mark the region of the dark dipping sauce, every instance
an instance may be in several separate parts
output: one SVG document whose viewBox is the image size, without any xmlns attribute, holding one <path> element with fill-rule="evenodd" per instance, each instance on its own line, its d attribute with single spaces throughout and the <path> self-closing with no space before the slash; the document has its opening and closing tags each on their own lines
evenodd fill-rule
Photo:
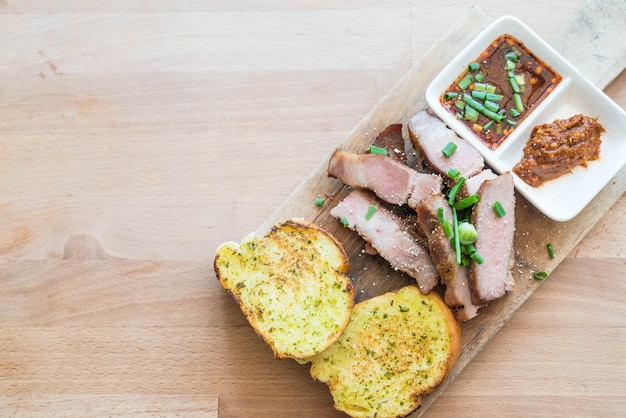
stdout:
<svg viewBox="0 0 626 418">
<path fill-rule="evenodd" d="M 468 66 L 440 97 L 440 102 L 445 109 L 467 125 L 481 141 L 491 150 L 495 150 L 515 128 L 558 84 L 563 77 L 531 52 L 520 40 L 509 34 L 505 34 L 495 39 L 480 55 L 474 62 L 479 64 L 479 68 L 472 71 Z M 500 121 L 489 122 L 493 119 L 480 113 L 477 120 L 469 120 L 464 117 L 464 112 L 460 108 L 463 95 L 471 94 L 476 82 L 476 76 L 480 73 L 480 83 L 495 87 L 495 93 L 504 97 L 498 101 L 492 101 L 499 106 L 498 114 L 504 118 Z M 517 112 L 510 109 L 521 109 L 515 105 L 513 88 L 509 79 L 511 75 L 515 75 L 520 87 L 519 98 L 523 107 L 522 111 Z M 517 57 L 514 68 L 507 69 L 507 57 L 514 53 Z M 462 89 L 458 84 L 468 75 L 472 80 L 471 86 Z M 455 98 L 446 98 L 448 93 L 457 94 Z"/>
</svg>

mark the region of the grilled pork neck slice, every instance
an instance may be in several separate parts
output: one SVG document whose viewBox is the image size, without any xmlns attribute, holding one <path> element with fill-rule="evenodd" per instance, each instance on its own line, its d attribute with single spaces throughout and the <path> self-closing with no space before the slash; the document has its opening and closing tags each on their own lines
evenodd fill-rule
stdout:
<svg viewBox="0 0 626 418">
<path fill-rule="evenodd" d="M 459 193 L 459 197 L 462 198 L 470 196 L 477 193 L 480 187 L 485 180 L 492 180 L 498 176 L 490 169 L 484 169 L 479 173 L 471 177 L 467 178 L 463 184 Z"/>
<path fill-rule="evenodd" d="M 372 145 L 385 149 L 389 157 L 404 164 L 407 164 L 407 160 L 405 150 L 405 141 L 402 135 L 402 124 L 392 124 L 379 133 Z"/>
<path fill-rule="evenodd" d="M 507 290 L 511 289 L 514 283 L 511 270 L 514 260 L 513 248 L 515 229 L 515 200 L 513 178 L 509 171 L 491 180 L 485 180 L 480 187 L 478 193 L 482 199 L 474 207 L 471 220 L 478 233 L 478 237 L 474 244 L 476 251 L 486 260 L 481 264 L 473 263 L 470 270 L 470 283 L 474 303 L 483 304 L 503 296 Z M 503 217 L 499 217 L 492 207 L 497 200 L 501 203 L 506 213 Z"/>
<path fill-rule="evenodd" d="M 388 203 L 400 205 L 408 203 L 409 199 L 418 200 L 423 196 L 441 190 L 441 178 L 435 175 L 420 173 L 404 164 L 384 155 L 370 154 L 358 154 L 339 149 L 337 149 L 330 158 L 328 170 L 328 175 L 339 179 L 345 184 L 354 187 L 370 189 L 380 198 Z"/>
<path fill-rule="evenodd" d="M 372 246 L 392 267 L 405 273 L 415 279 L 421 292 L 425 294 L 429 293 L 438 282 L 438 274 L 427 250 L 415 238 L 410 232 L 412 225 L 405 225 L 412 219 L 395 213 L 393 209 L 378 200 L 370 191 L 355 189 L 336 206 L 330 210 L 330 214 L 339 219 L 344 219 L 348 227 L 354 230 Z M 376 210 L 369 217 L 370 206 L 375 206 Z M 412 222 L 416 222 L 414 216 Z"/>
<path fill-rule="evenodd" d="M 470 177 L 479 173 L 484 168 L 484 159 L 477 150 L 463 139 L 459 137 L 438 118 L 432 115 L 427 110 L 422 110 L 413 116 L 409 121 L 408 128 L 412 144 L 433 171 L 445 177 L 450 168 L 458 169 L 463 177 Z M 441 152 L 450 141 L 457 145 L 456 151 L 447 157 Z"/>
<path fill-rule="evenodd" d="M 446 237 L 445 233 L 438 216 L 438 208 L 443 208 L 445 218 L 452 224 L 453 220 L 451 208 L 443 194 L 437 193 L 424 198 L 416 208 L 419 222 L 427 238 L 430 255 L 437 271 L 445 287 L 444 301 L 454 312 L 457 319 L 461 321 L 469 320 L 477 315 L 479 307 L 472 302 L 472 297 L 468 282 L 468 269 L 456 263 L 456 254 L 450 243 L 450 238 Z"/>
</svg>

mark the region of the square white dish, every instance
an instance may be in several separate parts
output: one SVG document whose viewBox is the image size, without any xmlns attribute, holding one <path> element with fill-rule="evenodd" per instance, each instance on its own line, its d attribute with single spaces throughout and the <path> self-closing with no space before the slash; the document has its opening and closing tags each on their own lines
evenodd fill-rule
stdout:
<svg viewBox="0 0 626 418">
<path fill-rule="evenodd" d="M 570 173 L 536 187 L 530 186 L 513 173 L 516 190 L 548 217 L 557 221 L 567 221 L 577 216 L 595 196 L 626 163 L 626 112 L 587 79 L 582 74 L 519 19 L 511 16 L 503 16 L 492 23 L 467 45 L 435 78 L 426 90 L 426 99 L 430 109 L 461 137 L 477 148 L 491 168 L 500 173 L 512 170 L 513 166 L 521 159 L 524 147 L 534 126 L 552 122 L 556 119 L 567 118 L 579 113 L 596 118 L 606 131 L 601 136 L 602 142 L 599 160 L 589 161 L 586 168 L 578 166 Z M 562 76 L 562 80 L 551 93 L 522 120 L 500 146 L 493 150 L 489 148 L 478 139 L 474 132 L 441 105 L 440 96 L 474 60 L 487 48 L 490 43 L 503 34 L 509 34 L 521 41 L 529 50 Z"/>
</svg>

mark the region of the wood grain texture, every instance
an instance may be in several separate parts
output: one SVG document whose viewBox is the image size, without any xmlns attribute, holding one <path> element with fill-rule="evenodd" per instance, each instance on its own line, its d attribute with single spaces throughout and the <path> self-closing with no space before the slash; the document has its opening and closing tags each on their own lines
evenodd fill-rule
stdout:
<svg viewBox="0 0 626 418">
<path fill-rule="evenodd" d="M 587 34 L 601 34 L 583 1 L 556 1 L 551 7 L 559 13 L 538 13 L 544 2 L 448 1 L 335 2 L 326 0 L 307 5 L 281 0 L 218 3 L 195 0 L 185 2 L 8 0 L 0 3 L 0 76 L 0 254 L 0 416 L 111 416 L 340 417 L 325 386 L 310 379 L 306 368 L 293 362 L 275 360 L 215 278 L 211 266 L 214 250 L 222 241 L 239 240 L 276 214 L 302 208 L 302 201 L 285 208 L 294 190 L 311 188 L 309 175 L 320 169 L 334 148 L 359 131 L 370 137 L 386 123 L 424 105 L 420 97 L 406 98 L 404 114 L 379 108 L 372 124 L 358 124 L 426 56 L 445 62 L 473 31 L 501 14 L 515 14 L 546 39 L 564 43 L 568 22 L 582 15 L 588 18 Z M 477 416 L 621 416 L 626 406 L 626 320 L 625 305 L 620 297 L 626 290 L 624 170 L 596 204 L 573 224 L 555 225 L 527 209 L 521 224 L 538 225 L 519 256 L 527 260 L 537 256 L 532 243 L 549 238 L 557 242 L 558 259 L 545 265 L 553 273 L 527 300 L 509 296 L 509 308 L 520 306 L 508 321 L 505 303 L 489 308 L 503 323 L 478 322 L 463 333 L 483 332 L 484 349 L 464 358 L 462 370 L 423 415 L 427 417 Z M 618 68 L 624 55 L 614 54 L 617 63 L 598 71 L 599 80 L 612 80 L 604 91 L 622 107 L 626 106 L 626 74 Z M 365 267 L 380 278 L 367 289 L 405 282 L 378 259 L 363 254 L 354 257 L 355 275 Z M 409 83 L 425 83 L 437 68 L 431 60 Z M 362 248 L 357 238 L 334 227 L 355 252 Z M 311 194 L 336 188 L 336 183 L 325 179 Z M 468 15 L 473 24 L 462 28 L 450 23 Z M 303 216 L 315 216 L 316 207 L 307 203 Z M 584 56 L 567 48 L 568 59 Z M 597 74 L 583 58 L 587 74 Z M 608 8 L 614 18 L 624 9 Z"/>
</svg>

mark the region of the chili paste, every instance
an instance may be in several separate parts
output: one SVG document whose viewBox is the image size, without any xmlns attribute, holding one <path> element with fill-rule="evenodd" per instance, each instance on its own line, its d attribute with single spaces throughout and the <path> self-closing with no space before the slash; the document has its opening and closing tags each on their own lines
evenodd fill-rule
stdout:
<svg viewBox="0 0 626 418">
<path fill-rule="evenodd" d="M 464 122 L 489 149 L 495 150 L 525 117 L 555 88 L 562 79 L 561 75 L 546 64 L 525 46 L 523 42 L 511 35 L 504 34 L 494 40 L 458 77 L 440 97 L 440 102 L 445 109 Z"/>
<path fill-rule="evenodd" d="M 581 114 L 577 114 L 567 119 L 557 119 L 553 123 L 536 126 L 532 131 L 530 139 L 524 147 L 522 160 L 513 167 L 513 172 L 528 184 L 534 187 L 541 186 L 544 182 L 554 179 L 572 171 L 578 165 L 586 167 L 587 161 L 596 160 L 600 157 L 601 133 L 606 130 L 598 123 L 596 118 L 592 118 Z"/>
</svg>

